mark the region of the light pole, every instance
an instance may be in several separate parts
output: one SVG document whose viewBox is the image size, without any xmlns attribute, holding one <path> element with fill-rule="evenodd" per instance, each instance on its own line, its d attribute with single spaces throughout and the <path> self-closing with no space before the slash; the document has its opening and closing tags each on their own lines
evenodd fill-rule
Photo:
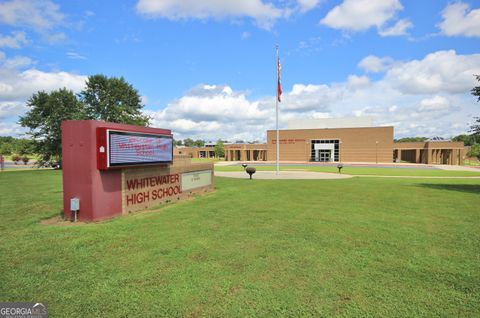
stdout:
<svg viewBox="0 0 480 318">
<path fill-rule="evenodd" d="M 376 164 L 378 164 L 378 143 L 380 142 L 376 141 Z"/>
</svg>

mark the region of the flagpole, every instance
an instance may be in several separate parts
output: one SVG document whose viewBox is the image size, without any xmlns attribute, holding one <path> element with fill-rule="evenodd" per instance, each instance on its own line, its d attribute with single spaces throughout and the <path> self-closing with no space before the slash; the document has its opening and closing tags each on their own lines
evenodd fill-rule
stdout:
<svg viewBox="0 0 480 318">
<path fill-rule="evenodd" d="M 276 92 L 277 90 L 276 99 L 276 175 L 280 174 L 279 173 L 279 157 L 280 159 L 279 153 L 280 149 L 279 144 L 280 146 L 279 133 L 279 126 L 278 128 L 279 118 L 278 104 L 279 96 L 278 88 L 279 78 L 279 64 L 278 66 L 279 60 L 279 47 L 280 46 L 276 45 L 276 54 L 277 58 L 276 63 L 277 63 L 276 67 L 277 71 L 277 75 Z"/>
</svg>

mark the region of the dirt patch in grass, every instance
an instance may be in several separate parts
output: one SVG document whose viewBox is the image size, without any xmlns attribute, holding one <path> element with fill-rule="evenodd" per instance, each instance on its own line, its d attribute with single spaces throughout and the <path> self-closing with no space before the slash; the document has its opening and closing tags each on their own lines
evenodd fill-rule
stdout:
<svg viewBox="0 0 480 318">
<path fill-rule="evenodd" d="M 40 223 L 45 225 L 58 226 L 78 226 L 87 224 L 89 223 L 84 222 L 76 221 L 78 222 L 73 222 L 69 220 L 67 220 L 62 217 L 58 215 L 47 219 L 45 219 L 41 220 Z"/>
</svg>

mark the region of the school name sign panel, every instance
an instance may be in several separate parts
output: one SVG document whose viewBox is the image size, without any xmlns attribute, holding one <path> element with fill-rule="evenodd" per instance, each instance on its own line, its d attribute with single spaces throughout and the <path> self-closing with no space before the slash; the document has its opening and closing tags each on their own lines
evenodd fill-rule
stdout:
<svg viewBox="0 0 480 318">
<path fill-rule="evenodd" d="M 155 168 L 129 169 L 123 170 L 122 183 L 122 208 L 123 214 L 136 211 L 150 208 L 161 203 L 175 201 L 190 196 L 195 193 L 209 191 L 213 189 L 213 170 L 189 171 L 187 167 L 176 167 L 163 169 Z"/>
</svg>

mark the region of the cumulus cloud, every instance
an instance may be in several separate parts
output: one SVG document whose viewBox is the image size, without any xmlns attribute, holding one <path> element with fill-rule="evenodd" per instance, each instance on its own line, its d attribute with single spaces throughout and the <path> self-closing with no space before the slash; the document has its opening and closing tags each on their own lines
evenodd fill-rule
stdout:
<svg viewBox="0 0 480 318">
<path fill-rule="evenodd" d="M 12 35 L 9 36 L 7 35 L 4 36 L 0 34 L 0 48 L 4 47 L 17 49 L 22 47 L 23 46 L 28 43 L 25 32 L 12 32 Z"/>
<path fill-rule="evenodd" d="M 391 84 L 395 88 L 405 93 L 412 94 L 420 94 L 448 92 L 449 93 L 461 93 L 468 92 L 471 88 L 475 86 L 475 80 L 473 74 L 480 74 L 480 54 L 464 55 L 457 55 L 453 49 L 448 51 L 438 51 L 427 55 L 424 59 L 395 64 L 392 68 L 387 71 L 386 78 Z"/>
<path fill-rule="evenodd" d="M 366 71 L 385 72 L 380 78 L 374 81 L 365 75 L 349 75 L 343 82 L 326 84 L 294 84 L 291 89 L 284 88 L 283 99 L 279 105 L 280 113 L 280 128 L 286 128 L 288 121 L 293 119 L 328 118 L 355 116 L 369 116 L 373 118 L 375 125 L 394 125 L 396 137 L 415 136 L 438 136 L 449 137 L 468 131 L 468 123 L 472 117 L 472 101 L 469 92 L 475 81 L 472 75 L 480 66 L 480 61 L 477 55 L 459 55 L 452 51 L 440 51 L 429 54 L 422 59 L 410 61 L 395 61 L 390 58 L 367 57 L 359 63 Z M 214 140 L 220 138 L 230 140 L 264 140 L 266 130 L 275 128 L 275 96 L 267 96 L 251 100 L 246 92 L 237 91 L 227 85 L 203 84 L 195 87 L 178 99 L 171 102 L 163 109 L 149 112 L 156 127 L 172 128 L 176 137 L 181 139 L 188 138 Z M 452 71 L 470 75 L 450 78 L 452 65 L 456 68 Z M 440 79 L 432 84 L 426 85 L 427 78 Z M 407 86 L 411 81 L 413 86 Z"/>
<path fill-rule="evenodd" d="M 297 0 L 298 4 L 299 7 L 301 12 L 306 12 L 313 9 L 314 8 L 321 2 L 323 1 L 321 0 Z"/>
<path fill-rule="evenodd" d="M 199 85 L 191 90 L 184 96 L 169 103 L 164 109 L 155 112 L 147 111 L 147 114 L 151 116 L 153 125 L 157 127 L 167 127 L 173 130 L 175 134 L 183 138 L 201 135 L 205 138 L 215 140 L 222 137 L 224 138 L 231 137 L 237 138 L 241 135 L 245 136 L 245 131 L 249 133 L 252 138 L 260 133 L 260 128 L 268 118 L 268 112 L 260 108 L 260 101 L 249 101 L 245 92 L 234 92 L 231 87 L 224 85 Z M 243 129 L 239 129 L 239 122 L 242 128 Z M 254 127 L 253 130 L 248 127 Z"/>
<path fill-rule="evenodd" d="M 450 102 L 445 97 L 436 95 L 436 96 L 429 98 L 428 98 L 421 100 L 419 109 L 417 110 L 424 112 L 441 111 L 448 110 L 450 107 Z"/>
<path fill-rule="evenodd" d="M 359 89 L 367 87 L 370 83 L 370 79 L 366 76 L 349 75 L 347 81 L 347 86 L 350 88 L 355 89 Z"/>
<path fill-rule="evenodd" d="M 0 119 L 3 119 L 9 117 L 20 115 L 24 113 L 26 109 L 25 104 L 20 102 L 14 101 L 12 102 L 0 102 Z"/>
<path fill-rule="evenodd" d="M 358 65 L 360 68 L 367 72 L 373 73 L 377 73 L 382 72 L 389 68 L 392 63 L 393 63 L 393 59 L 389 57 L 385 57 L 381 58 L 373 55 L 369 55 L 360 61 Z"/>
<path fill-rule="evenodd" d="M 38 91 L 47 91 L 47 92 L 65 87 L 77 92 L 84 88 L 87 77 L 66 72 L 46 72 L 31 67 L 36 63 L 27 57 L 17 56 L 10 58 L 6 57 L 4 53 L 0 51 L 0 118 L 4 123 L 0 128 L 0 134 L 7 135 L 13 135 L 24 131 L 12 123 L 16 121 L 16 116 L 23 115 L 26 110 L 25 105 L 28 98 Z"/>
<path fill-rule="evenodd" d="M 467 131 L 469 122 L 473 116 L 472 101 L 469 91 L 476 83 L 472 74 L 480 72 L 480 54 L 461 55 L 453 51 L 437 51 L 417 60 L 405 61 L 395 61 L 387 57 L 367 56 L 359 62 L 359 67 L 368 72 L 378 72 L 377 76 L 370 78 L 366 75 L 350 75 L 341 82 L 333 83 L 296 83 L 290 88 L 284 87 L 283 99 L 279 105 L 280 113 L 280 127 L 287 128 L 287 121 L 293 119 L 324 118 L 356 116 L 372 116 L 376 125 L 394 125 L 396 137 L 420 135 L 449 137 Z M 185 94 L 156 110 L 150 109 L 144 112 L 151 116 L 153 126 L 172 129 L 177 139 L 190 138 L 212 140 L 220 138 L 230 140 L 265 140 L 265 130 L 275 128 L 275 95 L 252 99 L 248 92 L 236 90 L 227 84 L 206 83 L 195 86 Z M 28 66 L 24 69 L 4 67 L 5 62 L 10 59 L 0 52 L 0 116 L 2 120 L 23 114 L 25 100 L 38 90 L 53 90 L 64 86 L 76 92 L 83 88 L 86 77 L 65 72 L 44 72 Z M 19 133 L 18 127 L 4 124 L 0 129 L 9 134 Z M 142 97 L 143 102 L 148 103 L 148 98 Z"/>
<path fill-rule="evenodd" d="M 379 35 L 384 37 L 389 36 L 395 36 L 408 35 L 407 30 L 412 27 L 413 27 L 413 24 L 407 19 L 402 19 L 398 21 L 392 26 L 387 28 L 380 29 L 379 31 Z"/>
<path fill-rule="evenodd" d="M 190 0 L 179 1 L 175 0 L 139 0 L 136 7 L 138 12 L 146 16 L 163 18 L 171 20 L 192 19 L 197 19 L 204 20 L 212 18 L 217 19 L 245 17 L 252 18 L 260 26 L 266 28 L 270 28 L 273 24 L 275 20 L 283 16 L 286 13 L 271 3 L 267 3 L 260 0 L 234 0 L 230 1 L 218 0 L 206 0 L 204 1 Z"/>
<path fill-rule="evenodd" d="M 6 122 L 2 121 L 0 121 L 0 135 L 3 136 L 22 136 L 26 133 L 25 129 L 18 125 L 18 124 L 11 122 Z"/>
<path fill-rule="evenodd" d="M 30 58 L 23 56 L 18 56 L 8 59 L 2 59 L 0 55 L 0 65 L 6 69 L 16 69 L 23 68 L 32 64 L 33 62 Z"/>
<path fill-rule="evenodd" d="M 284 101 L 281 106 L 282 110 L 297 112 L 306 112 L 310 111 L 325 112 L 330 112 L 330 105 L 335 101 L 342 98 L 344 91 L 341 87 L 333 87 L 328 85 L 298 84 L 294 84 L 291 91 L 286 93 L 284 96 Z"/>
<path fill-rule="evenodd" d="M 52 29 L 64 20 L 64 16 L 60 11 L 58 5 L 48 0 L 11 0 L 0 3 L 0 23 L 17 27 L 28 27 L 35 30 L 50 30 Z"/>
<path fill-rule="evenodd" d="M 469 10 L 469 5 L 462 2 L 456 2 L 448 5 L 442 12 L 443 21 L 438 25 L 442 32 L 444 34 L 448 36 L 455 36 L 478 37 L 480 36 L 480 8 Z"/>
<path fill-rule="evenodd" d="M 41 90 L 46 91 L 50 91 L 65 87 L 74 91 L 80 91 L 84 86 L 86 80 L 85 76 L 73 74 L 66 72 L 46 72 L 35 69 L 30 69 L 20 72 L 16 70 L 8 69 L 0 69 L 0 101 L 5 100 L 25 100 L 34 93 Z"/>
<path fill-rule="evenodd" d="M 402 10 L 403 8 L 399 0 L 344 0 L 342 3 L 334 7 L 320 22 L 320 23 L 335 29 L 339 29 L 353 31 L 361 31 L 366 30 L 373 26 L 379 28 L 395 16 L 396 12 Z"/>
</svg>

